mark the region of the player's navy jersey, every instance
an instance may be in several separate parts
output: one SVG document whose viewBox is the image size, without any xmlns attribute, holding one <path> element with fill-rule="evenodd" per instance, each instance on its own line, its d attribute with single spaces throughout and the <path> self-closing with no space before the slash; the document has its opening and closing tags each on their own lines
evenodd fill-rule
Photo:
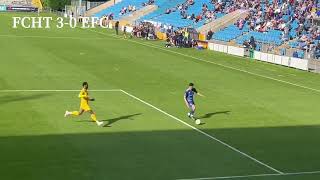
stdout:
<svg viewBox="0 0 320 180">
<path fill-rule="evenodd" d="M 190 90 L 191 89 L 186 90 L 185 95 L 186 100 L 189 102 L 194 102 L 194 94 L 198 92 L 197 91 L 195 88 L 193 88 Z"/>
</svg>

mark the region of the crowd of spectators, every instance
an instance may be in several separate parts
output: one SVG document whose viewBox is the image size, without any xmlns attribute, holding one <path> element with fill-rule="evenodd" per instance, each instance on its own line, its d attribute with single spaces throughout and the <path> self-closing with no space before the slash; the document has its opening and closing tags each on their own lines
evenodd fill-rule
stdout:
<svg viewBox="0 0 320 180">
<path fill-rule="evenodd" d="M 206 24 L 217 18 L 217 13 L 228 13 L 233 11 L 236 10 L 234 6 L 230 7 L 227 6 L 226 3 L 220 0 L 211 0 L 210 3 L 214 8 L 209 8 L 209 4 L 205 3 L 203 3 L 201 7 L 201 11 L 197 14 L 193 13 L 188 13 L 188 9 L 192 6 L 197 2 L 193 0 L 186 0 L 185 2 L 176 6 L 165 10 L 165 14 L 169 14 L 173 12 L 179 11 L 182 19 L 187 19 L 191 20 L 195 23 L 197 23 L 201 21 L 205 24 Z"/>
<path fill-rule="evenodd" d="M 281 40 L 285 42 L 291 40 L 297 42 L 296 48 L 307 52 L 313 52 L 316 57 L 320 57 L 320 45 L 317 44 L 320 40 L 320 28 L 316 25 L 313 22 L 315 18 L 319 18 L 320 14 L 319 8 L 320 4 L 317 0 L 275 0 L 271 1 L 253 0 L 232 0 L 228 6 L 223 6 L 223 2 L 216 0 L 216 9 L 220 3 L 222 11 L 228 13 L 228 9 L 232 11 L 236 9 L 242 9 L 249 10 L 249 15 L 246 17 L 237 21 L 235 25 L 241 30 L 246 26 L 251 31 L 255 31 L 263 33 L 271 30 L 275 30 L 281 32 Z"/>
<path fill-rule="evenodd" d="M 238 7 L 245 9 L 250 9 L 250 14 L 246 18 L 238 20 L 236 24 L 241 30 L 246 24 L 251 31 L 266 32 L 273 30 L 278 30 L 282 32 L 281 36 L 280 38 L 284 41 L 292 40 L 296 37 L 299 43 L 298 48 L 305 50 L 309 50 L 315 47 L 314 40 L 320 40 L 320 29 L 315 25 L 313 25 L 313 21 L 320 13 L 317 9 L 317 5 L 316 0 L 273 0 L 271 4 L 268 0 L 264 5 L 260 0 L 245 1 L 247 0 L 238 0 Z"/>
<path fill-rule="evenodd" d="M 112 13 L 108 14 L 105 15 L 101 17 L 104 19 L 107 20 L 113 20 L 114 18 L 114 14 Z"/>
<path fill-rule="evenodd" d="M 142 7 L 143 6 L 151 5 L 155 3 L 155 0 L 148 0 L 148 2 L 146 3 L 142 3 Z"/>
<path fill-rule="evenodd" d="M 188 9 L 192 6 L 199 2 L 192 0 L 186 0 L 185 2 L 174 7 L 166 9 L 164 13 L 167 14 L 178 11 L 182 19 L 189 19 L 197 23 L 201 21 L 205 24 L 217 18 L 217 13 L 222 13 L 226 14 L 234 11 L 238 9 L 244 9 L 249 11 L 248 17 L 237 20 L 236 25 L 239 29 L 243 29 L 246 25 L 250 31 L 255 31 L 263 33 L 272 30 L 280 31 L 282 36 L 278 37 L 284 41 L 295 40 L 298 42 L 297 48 L 302 50 L 309 51 L 320 52 L 320 45 L 316 42 L 320 41 L 320 28 L 313 24 L 313 20 L 320 15 L 320 11 L 318 10 L 320 5 L 317 0 L 236 0 L 229 1 L 217 0 L 211 0 L 210 4 L 202 3 L 201 10 L 198 14 L 188 13 Z M 180 47 L 183 44 L 191 44 L 189 43 L 180 43 L 186 39 L 184 33 L 177 31 L 171 31 L 168 36 L 173 45 Z M 131 6 L 125 7 L 120 11 L 122 15 L 135 10 L 135 6 Z M 137 31 L 136 36 L 141 36 L 147 31 L 139 26 L 134 30 Z M 112 20 L 114 14 L 106 15 L 107 19 Z M 149 0 L 145 5 L 153 4 L 155 0 Z M 207 39 L 211 39 L 212 33 L 207 35 Z"/>
<path fill-rule="evenodd" d="M 119 15 L 124 15 L 128 13 L 133 12 L 137 10 L 136 6 L 132 5 L 128 5 L 128 7 L 122 7 L 119 13 Z M 155 0 L 148 0 L 148 2 L 146 2 L 142 3 L 142 7 L 143 6 L 151 5 L 155 3 Z"/>
<path fill-rule="evenodd" d="M 191 38 L 191 36 L 187 28 L 183 28 L 174 31 L 170 29 L 167 30 L 166 35 L 166 46 L 167 48 L 174 47 L 182 47 L 189 48 L 193 47 L 194 48 L 198 47 L 198 44 L 196 40 Z"/>
<path fill-rule="evenodd" d="M 132 5 L 127 6 L 129 7 L 122 7 L 119 13 L 119 15 L 124 15 L 128 13 L 136 11 L 136 6 Z"/>
<path fill-rule="evenodd" d="M 142 22 L 138 25 L 133 27 L 132 33 L 130 34 L 134 37 L 147 39 L 145 40 L 152 40 L 156 39 L 155 28 L 153 24 L 148 22 Z"/>
<path fill-rule="evenodd" d="M 133 12 L 137 10 L 136 6 L 132 5 L 128 5 L 128 7 L 122 7 L 120 11 L 119 10 L 119 15 L 125 15 L 129 13 Z M 106 14 L 100 18 L 104 19 L 104 21 L 114 20 L 114 13 L 108 13 L 110 14 Z M 151 5 L 155 3 L 155 0 L 148 0 L 148 2 L 144 3 L 142 3 L 142 7 L 143 6 Z"/>
</svg>

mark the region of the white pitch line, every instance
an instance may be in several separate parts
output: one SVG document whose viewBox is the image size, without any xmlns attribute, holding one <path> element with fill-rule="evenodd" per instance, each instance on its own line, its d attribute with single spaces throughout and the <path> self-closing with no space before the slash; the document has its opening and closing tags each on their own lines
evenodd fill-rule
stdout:
<svg viewBox="0 0 320 180">
<path fill-rule="evenodd" d="M 197 178 L 178 179 L 176 180 L 209 180 L 226 179 L 236 179 L 254 177 L 259 177 L 276 176 L 290 176 L 299 175 L 316 174 L 320 174 L 320 171 L 313 171 L 309 172 L 299 172 L 291 173 L 275 174 L 259 174 L 251 175 L 235 176 L 230 176 L 214 177 Z"/>
<path fill-rule="evenodd" d="M 147 102 L 127 92 L 123 90 L 121 90 L 122 92 L 131 97 L 152 108 L 170 117 L 187 126 L 208 137 L 209 138 L 216 141 L 234 151 L 254 161 L 259 164 L 264 166 L 271 170 L 280 174 L 282 174 L 284 173 L 264 163 L 249 155 L 228 144 L 207 133 L 191 125 L 176 117 L 162 110 Z"/>
<path fill-rule="evenodd" d="M 20 89 L 21 90 L 0 90 L 0 92 L 77 92 L 81 90 L 74 90 L 68 89 L 54 90 L 52 89 L 53 90 L 46 89 L 48 90 L 42 89 L 44 90 L 37 89 L 31 90 L 33 89 L 28 89 L 24 90 Z M 90 90 L 88 91 L 97 92 L 122 92 L 121 89 L 109 89 L 105 90 Z"/>
<path fill-rule="evenodd" d="M 237 71 L 238 71 L 249 74 L 267 79 L 272 80 L 286 84 L 287 84 L 305 89 L 317 92 L 320 92 L 320 90 L 318 89 L 313 88 L 286 81 L 263 75 L 240 69 L 230 66 L 226 65 L 211 61 L 205 60 L 204 59 L 192 56 L 178 52 L 155 45 L 154 45 L 143 43 L 128 39 L 123 39 L 124 40 L 138 44 L 145 46 L 150 47 L 164 51 L 165 51 L 176 54 L 186 57 L 190 58 L 204 62 L 212 64 Z M 114 37 L 120 39 L 122 39 L 120 37 L 107 34 L 97 31 L 90 29 L 89 30 L 97 33 L 102 34 L 106 36 Z"/>
</svg>

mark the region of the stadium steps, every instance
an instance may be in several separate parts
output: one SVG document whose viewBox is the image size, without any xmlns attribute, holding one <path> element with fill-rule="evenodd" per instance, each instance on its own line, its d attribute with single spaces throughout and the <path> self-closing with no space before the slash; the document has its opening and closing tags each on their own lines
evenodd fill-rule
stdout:
<svg viewBox="0 0 320 180">
<path fill-rule="evenodd" d="M 275 54 L 280 54 L 281 53 L 281 49 L 289 49 L 290 48 L 288 42 L 283 43 L 282 45 L 278 46 L 276 46 L 274 50 Z"/>
<path fill-rule="evenodd" d="M 299 50 L 296 48 L 291 48 L 289 44 L 290 42 L 294 42 L 298 40 L 296 38 L 288 41 L 287 41 L 280 46 L 278 46 L 275 48 L 275 52 L 278 54 L 280 54 L 281 50 L 282 49 L 286 49 L 286 54 L 289 55 L 287 54 L 291 55 L 290 54 L 292 55 L 294 51 Z"/>
<path fill-rule="evenodd" d="M 135 22 L 136 21 L 142 17 L 155 11 L 159 8 L 158 7 L 157 5 L 149 5 L 147 6 L 146 6 L 136 11 L 131 14 L 120 19 L 121 21 L 126 22 L 128 23 L 126 24 L 134 24 Z"/>
<path fill-rule="evenodd" d="M 123 0 L 111 0 L 107 2 L 91 9 L 89 9 L 89 10 L 85 12 L 85 16 L 92 16 L 97 13 L 114 5 L 122 1 Z"/>
<path fill-rule="evenodd" d="M 230 13 L 209 23 L 205 25 L 198 28 L 197 31 L 203 34 L 207 34 L 207 33 L 210 29 L 214 32 L 216 32 L 228 26 L 229 25 L 234 24 L 238 19 L 243 18 L 247 16 L 249 12 L 245 10 L 237 10 L 235 11 Z"/>
<path fill-rule="evenodd" d="M 231 46 L 238 46 L 235 40 L 230 40 L 232 41 L 228 42 L 228 45 Z"/>
<path fill-rule="evenodd" d="M 277 48 L 280 48 L 278 49 L 285 48 L 291 48 L 290 45 L 291 42 L 293 42 L 297 41 L 297 38 L 294 38 L 294 39 L 287 41 Z"/>
</svg>

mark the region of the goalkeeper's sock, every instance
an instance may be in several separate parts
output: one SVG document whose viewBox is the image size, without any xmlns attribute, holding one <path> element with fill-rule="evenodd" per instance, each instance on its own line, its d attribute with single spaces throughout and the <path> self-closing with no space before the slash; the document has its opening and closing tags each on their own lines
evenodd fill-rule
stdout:
<svg viewBox="0 0 320 180">
<path fill-rule="evenodd" d="M 95 114 L 91 114 L 91 119 L 96 122 L 97 122 L 97 119 Z"/>
<path fill-rule="evenodd" d="M 72 115 L 77 116 L 80 114 L 78 111 L 75 111 L 71 112 Z"/>
</svg>

